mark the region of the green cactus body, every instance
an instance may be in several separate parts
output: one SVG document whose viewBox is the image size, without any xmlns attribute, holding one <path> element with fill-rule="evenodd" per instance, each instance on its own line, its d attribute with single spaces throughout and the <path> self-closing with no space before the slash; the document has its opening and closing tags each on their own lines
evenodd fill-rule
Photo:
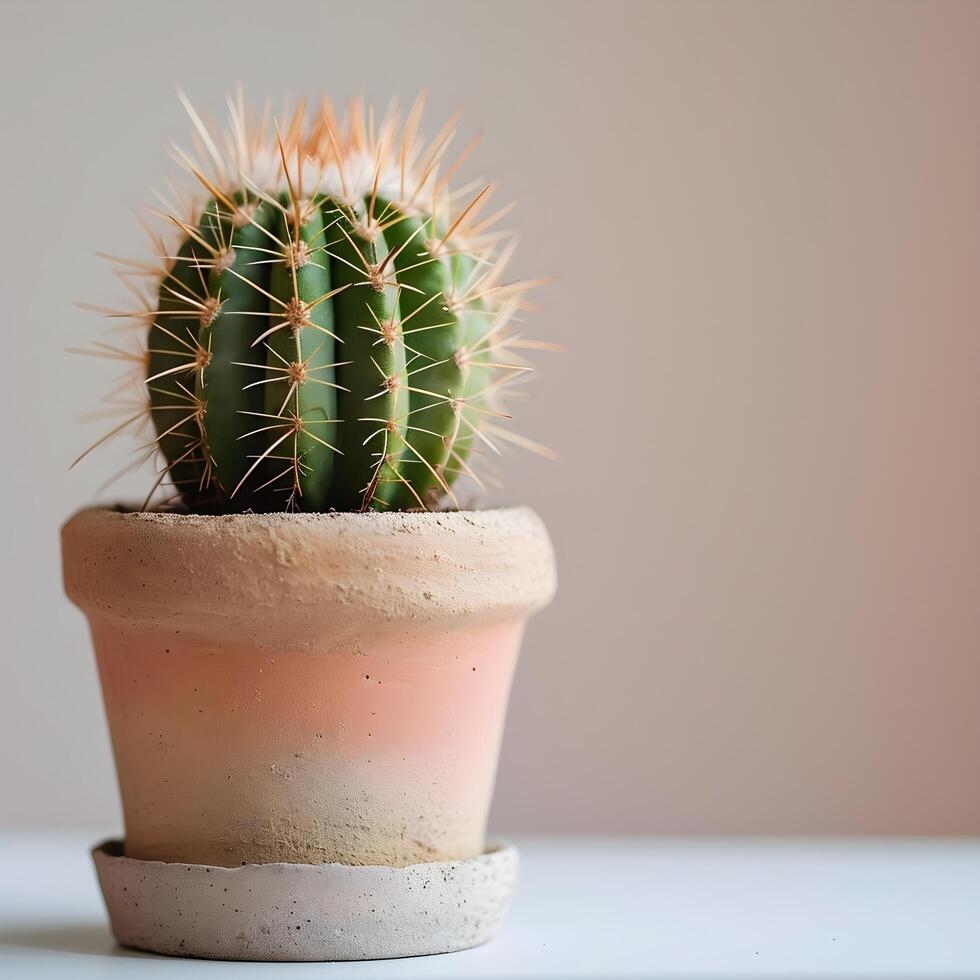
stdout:
<svg viewBox="0 0 980 980">
<path fill-rule="evenodd" d="M 379 232 L 373 241 L 359 230 L 358 215 L 346 208 L 340 209 L 333 239 L 331 269 L 337 283 L 348 287 L 334 299 L 338 318 L 344 325 L 344 362 L 337 372 L 343 387 L 337 399 L 342 417 L 348 420 L 340 434 L 344 458 L 339 462 L 334 491 L 337 509 L 357 509 L 371 503 L 379 507 L 388 502 L 397 483 L 407 414 L 405 350 L 398 317 L 398 298 L 380 267 L 388 257 L 384 235 Z"/>
<path fill-rule="evenodd" d="M 198 373 L 196 393 L 206 411 L 204 422 L 206 449 L 213 463 L 213 482 L 222 493 L 230 493 L 243 478 L 248 467 L 246 434 L 256 427 L 255 414 L 263 409 L 262 394 L 246 364 L 253 359 L 250 341 L 266 308 L 263 291 L 268 291 L 269 264 L 255 264 L 269 244 L 268 232 L 275 223 L 276 211 L 265 203 L 255 208 L 252 221 L 245 221 L 214 203 L 209 207 L 213 236 L 222 246 L 213 261 L 208 280 L 208 293 L 215 311 L 201 325 L 199 343 L 208 353 L 207 365 Z M 247 204 L 239 194 L 237 205 Z"/>
<path fill-rule="evenodd" d="M 526 368 L 510 344 L 506 305 L 494 296 L 500 253 L 475 218 L 486 189 L 461 209 L 436 175 L 448 140 L 445 130 L 427 150 L 415 144 L 416 113 L 398 140 L 392 121 L 381 124 L 357 106 L 342 135 L 329 108 L 309 132 L 300 113 L 276 133 L 278 173 L 269 164 L 270 136 L 251 134 L 243 116 L 233 117 L 232 135 L 223 142 L 192 115 L 213 167 L 187 162 L 209 196 L 194 225 L 175 222 L 184 230 L 167 272 L 155 287 L 156 309 L 151 311 L 145 384 L 158 441 L 172 483 L 185 506 L 199 511 L 419 509 L 457 500 L 451 487 L 483 445 L 495 448 L 482 431 L 499 412 L 494 405 L 497 390 Z M 255 157 L 264 161 L 260 176 L 248 173 Z M 442 221 L 420 202 L 437 201 Z M 218 146 L 233 147 L 226 162 Z M 504 293 L 519 298 L 520 285 Z"/>
<path fill-rule="evenodd" d="M 454 437 L 461 438 L 455 400 L 464 396 L 464 371 L 457 363 L 464 323 L 445 306 L 453 285 L 453 262 L 432 258 L 426 250 L 430 216 L 402 216 L 390 202 L 375 201 L 375 215 L 385 217 L 365 231 L 368 200 L 356 211 L 331 197 L 320 197 L 297 212 L 287 193 L 277 203 L 262 202 L 245 221 L 214 202 L 208 205 L 197 233 L 216 249 L 214 254 L 178 266 L 182 290 L 164 285 L 155 333 L 168 326 L 162 314 L 186 304 L 186 317 L 175 317 L 182 326 L 197 323 L 193 393 L 202 414 L 187 420 L 161 443 L 172 467 L 207 487 L 219 507 L 236 509 L 235 500 L 254 510 L 300 507 L 308 510 L 423 507 L 448 489 L 447 464 Z M 211 463 L 208 479 L 204 477 L 201 451 L 182 459 L 187 447 L 201 443 Z M 197 255 L 205 250 L 190 236 L 179 254 Z M 179 372 L 167 389 L 179 389 Z"/>
<path fill-rule="evenodd" d="M 408 389 L 411 425 L 404 467 L 411 472 L 411 481 L 398 489 L 395 504 L 401 507 L 423 506 L 449 487 L 443 475 L 449 456 L 457 415 L 455 400 L 463 395 L 463 373 L 456 358 L 462 339 L 460 317 L 447 306 L 454 287 L 450 262 L 431 254 L 435 232 L 431 216 L 405 214 L 392 201 L 377 201 L 377 216 L 388 225 L 385 233 L 395 254 L 393 264 L 399 280 L 407 287 L 401 297 L 403 332 L 412 367 Z"/>
<path fill-rule="evenodd" d="M 287 504 L 315 510 L 327 509 L 337 446 L 337 428 L 335 364 L 336 318 L 330 299 L 331 289 L 330 265 L 324 243 L 324 216 L 319 206 L 293 208 L 285 197 L 275 231 L 280 253 L 272 258 L 267 320 L 248 337 L 254 353 L 265 356 L 265 377 L 257 382 L 265 388 L 264 413 L 256 418 L 255 434 L 263 439 L 267 447 L 255 456 L 265 464 L 260 470 L 262 488 L 274 491 L 287 486 Z"/>
<path fill-rule="evenodd" d="M 492 363 L 494 348 L 494 332 L 500 330 L 500 321 L 490 318 L 493 312 L 484 301 L 480 291 L 479 269 L 470 256 L 456 254 L 451 262 L 453 284 L 451 302 L 460 309 L 460 336 L 456 356 L 462 379 L 461 395 L 451 436 L 451 446 L 444 477 L 450 484 L 470 469 L 467 461 L 476 447 L 477 434 L 486 423 L 485 413 L 489 413 L 494 373 Z"/>
<path fill-rule="evenodd" d="M 196 381 L 206 363 L 207 350 L 198 346 L 202 318 L 207 319 L 208 277 L 206 265 L 212 240 L 209 228 L 203 225 L 185 240 L 177 252 L 170 269 L 160 283 L 157 315 L 149 331 L 146 384 L 158 445 L 168 464 L 170 481 L 186 500 L 194 500 L 207 495 L 212 480 L 204 439 L 203 408 L 196 395 Z"/>
</svg>

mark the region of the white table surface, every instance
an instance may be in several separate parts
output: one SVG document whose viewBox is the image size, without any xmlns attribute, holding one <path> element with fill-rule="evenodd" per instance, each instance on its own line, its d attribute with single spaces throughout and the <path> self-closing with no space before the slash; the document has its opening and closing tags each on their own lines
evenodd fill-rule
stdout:
<svg viewBox="0 0 980 980">
<path fill-rule="evenodd" d="M 515 838 L 523 856 L 521 878 L 509 917 L 497 939 L 482 948 L 440 956 L 364 963 L 306 964 L 256 964 L 171 959 L 118 948 L 111 939 L 88 853 L 93 833 L 31 834 L 0 833 L 0 977 L 7 978 L 232 978 L 343 978 L 690 977 L 923 978 L 980 977 L 980 841 L 920 840 L 684 840 L 629 838 Z"/>
</svg>

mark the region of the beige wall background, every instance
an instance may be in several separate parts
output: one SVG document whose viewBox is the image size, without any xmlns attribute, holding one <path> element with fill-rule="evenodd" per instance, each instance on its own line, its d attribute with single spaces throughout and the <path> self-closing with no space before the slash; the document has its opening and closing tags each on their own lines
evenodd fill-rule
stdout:
<svg viewBox="0 0 980 980">
<path fill-rule="evenodd" d="M 500 500 L 530 502 L 551 526 L 561 563 L 561 596 L 532 626 L 515 687 L 493 819 L 499 829 L 584 831 L 846 833 L 980 833 L 980 4 L 943 2 L 517 3 L 13 2 L 0 11 L 3 320 L 2 635 L 0 821 L 114 827 L 119 818 L 107 736 L 84 621 L 60 594 L 57 525 L 92 498 L 140 498 L 148 477 L 131 475 L 107 496 L 98 485 L 128 458 L 122 444 L 69 475 L 66 464 L 98 431 L 73 422 L 99 397 L 105 372 L 62 351 L 97 334 L 103 324 L 70 304 L 119 296 L 94 251 L 138 252 L 141 236 L 128 211 L 160 184 L 168 142 L 187 134 L 175 87 L 214 113 L 237 79 L 254 95 L 317 92 L 409 100 L 422 85 L 431 89 L 430 131 L 457 105 L 486 137 L 470 172 L 495 175 L 524 233 L 518 272 L 558 277 L 541 295 L 534 333 L 569 348 L 549 358 L 521 413 L 522 431 L 559 449 L 562 464 L 511 455 Z"/>
</svg>

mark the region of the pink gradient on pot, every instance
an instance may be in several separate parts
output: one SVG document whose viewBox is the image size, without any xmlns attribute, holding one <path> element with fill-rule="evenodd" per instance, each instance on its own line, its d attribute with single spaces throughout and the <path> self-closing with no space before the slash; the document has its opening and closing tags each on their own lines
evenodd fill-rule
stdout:
<svg viewBox="0 0 980 980">
<path fill-rule="evenodd" d="M 264 630 L 253 646 L 242 648 L 94 616 L 92 628 L 123 801 L 128 855 L 139 858 L 219 865 L 274 861 L 395 865 L 470 857 L 482 852 L 507 699 L 524 623 L 518 619 L 463 629 L 426 625 L 413 631 L 373 631 L 343 645 L 300 650 L 276 648 Z"/>
</svg>

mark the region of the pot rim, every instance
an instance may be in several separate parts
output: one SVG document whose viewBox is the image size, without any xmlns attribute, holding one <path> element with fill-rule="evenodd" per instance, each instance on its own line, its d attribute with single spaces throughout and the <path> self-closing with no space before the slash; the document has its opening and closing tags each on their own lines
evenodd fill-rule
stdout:
<svg viewBox="0 0 980 980">
<path fill-rule="evenodd" d="M 224 633 L 230 639 L 253 636 L 288 614 L 287 628 L 301 637 L 321 631 L 327 621 L 332 633 L 383 626 L 525 617 L 549 602 L 556 588 L 554 554 L 542 521 L 529 507 L 517 507 L 472 511 L 364 513 L 354 512 L 203 515 L 164 512 L 128 512 L 93 506 L 77 512 L 61 527 L 64 585 L 71 600 L 90 616 L 132 625 Z"/>
</svg>

